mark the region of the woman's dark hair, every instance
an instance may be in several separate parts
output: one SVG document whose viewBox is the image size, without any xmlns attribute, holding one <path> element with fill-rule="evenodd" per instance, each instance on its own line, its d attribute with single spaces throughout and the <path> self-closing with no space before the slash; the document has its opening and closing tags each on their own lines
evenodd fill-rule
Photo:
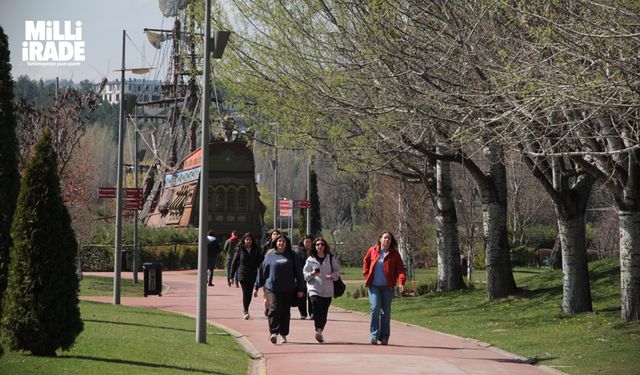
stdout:
<svg viewBox="0 0 640 375">
<path fill-rule="evenodd" d="M 312 243 L 312 247 L 313 245 L 313 237 L 310 235 L 304 235 L 300 241 L 299 241 L 298 245 L 299 249 L 304 249 L 304 242 L 306 239 L 310 239 Z"/>
<path fill-rule="evenodd" d="M 239 249 L 244 247 L 244 241 L 246 238 L 250 238 L 252 239 L 252 243 L 251 248 L 259 251 L 260 250 L 259 246 L 256 241 L 254 236 L 250 232 L 246 232 L 248 233 L 245 233 L 238 243 L 236 247 L 236 249 Z"/>
<path fill-rule="evenodd" d="M 328 254 L 332 254 L 328 243 L 323 237 L 319 236 L 313 242 L 313 244 L 311 252 L 311 256 L 312 256 L 317 259 L 318 257 L 318 253 L 316 249 L 316 244 L 319 242 L 324 243 L 325 247 L 324 245 L 325 256 Z"/>
<path fill-rule="evenodd" d="M 269 250 L 273 248 L 275 248 L 275 241 L 276 240 L 272 241 L 272 236 L 274 232 L 277 233 L 279 234 L 277 235 L 281 235 L 281 233 L 278 229 L 274 229 L 270 231 L 268 237 L 267 236 L 267 241 L 264 246 L 262 250 L 263 250 L 263 255 Z"/>
<path fill-rule="evenodd" d="M 274 249 L 277 249 L 277 245 L 276 247 L 277 242 L 280 238 L 284 238 L 286 242 L 285 251 L 292 251 L 292 248 L 291 241 L 288 237 L 283 234 L 279 234 L 274 240 L 272 244 Z"/>
<path fill-rule="evenodd" d="M 383 232 L 382 232 L 378 238 L 377 244 L 381 249 L 381 238 L 384 234 L 388 234 L 390 236 L 391 240 L 390 245 L 390 249 L 388 250 L 395 249 L 393 250 L 398 250 L 398 245 L 396 240 L 394 236 L 391 232 L 387 231 Z"/>
<path fill-rule="evenodd" d="M 272 229 L 274 230 L 271 230 L 269 234 L 269 237 L 270 239 L 273 234 L 275 232 L 279 234 L 281 234 L 281 231 L 277 229 Z"/>
</svg>

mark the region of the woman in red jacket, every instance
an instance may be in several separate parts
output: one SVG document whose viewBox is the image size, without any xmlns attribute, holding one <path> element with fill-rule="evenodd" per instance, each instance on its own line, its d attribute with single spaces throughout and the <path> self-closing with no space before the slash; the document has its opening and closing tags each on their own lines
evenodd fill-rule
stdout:
<svg viewBox="0 0 640 375">
<path fill-rule="evenodd" d="M 371 344 L 377 344 L 378 340 L 383 345 L 387 345 L 390 337 L 390 323 L 391 303 L 397 281 L 401 293 L 403 290 L 406 278 L 403 261 L 398 250 L 397 243 L 391 232 L 383 232 L 380 236 L 377 244 L 369 249 L 365 255 L 363 261 L 363 276 L 365 277 L 369 295 L 371 323 L 370 325 L 371 339 Z"/>
</svg>

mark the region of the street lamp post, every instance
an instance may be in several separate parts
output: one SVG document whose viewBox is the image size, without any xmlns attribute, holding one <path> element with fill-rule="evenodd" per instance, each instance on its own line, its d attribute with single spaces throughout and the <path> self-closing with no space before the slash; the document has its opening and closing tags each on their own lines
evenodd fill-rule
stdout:
<svg viewBox="0 0 640 375">
<path fill-rule="evenodd" d="M 199 197 L 199 222 L 198 273 L 198 291 L 196 333 L 196 343 L 206 343 L 206 313 L 207 299 L 206 291 L 207 239 L 209 212 L 207 195 L 209 183 L 209 119 L 211 58 L 221 58 L 230 35 L 230 31 L 216 31 L 214 38 L 211 38 L 211 0 L 206 0 L 205 9 L 204 53 L 203 76 L 203 95 L 201 121 L 202 125 L 201 156 L 200 186 Z"/>
<path fill-rule="evenodd" d="M 311 184 L 311 166 L 312 160 L 310 155 L 308 160 L 307 167 L 307 190 L 306 199 L 309 203 L 311 200 L 310 194 Z M 311 227 L 311 214 L 310 216 L 311 210 L 311 206 L 310 206 L 306 208 L 306 234 L 309 235 L 311 234 L 310 225 Z"/>
<path fill-rule="evenodd" d="M 133 278 L 133 283 L 138 283 L 138 279 L 139 255 L 138 223 L 139 219 L 139 214 L 137 209 L 134 212 L 133 245 L 134 245 L 133 254 L 133 260 L 132 264 Z M 138 189 L 139 184 L 138 177 L 138 172 L 139 164 L 138 153 L 139 143 L 138 134 L 137 115 L 134 124 L 134 188 Z"/>
<path fill-rule="evenodd" d="M 125 69 L 125 52 L 126 30 L 122 31 L 122 53 L 120 85 L 119 108 L 118 148 L 117 169 L 116 206 L 116 217 L 114 261 L 114 292 L 113 301 L 114 305 L 120 305 L 121 277 L 122 238 L 123 200 L 123 156 L 124 144 L 123 140 L 125 131 L 125 73 L 127 70 L 137 74 L 143 74 L 148 72 L 152 68 L 143 68 Z"/>
<path fill-rule="evenodd" d="M 125 99 L 124 95 L 125 91 L 125 50 L 126 30 L 122 31 L 122 50 L 120 95 L 119 100 L 119 113 L 118 144 L 117 180 L 116 199 L 116 217 L 115 240 L 114 263 L 114 293 L 113 302 L 115 306 L 120 304 L 121 261 L 122 247 L 122 222 L 123 200 L 123 141 L 125 118 Z"/>
<path fill-rule="evenodd" d="M 279 228 L 277 221 L 279 218 L 279 207 L 278 184 L 278 162 L 279 164 L 277 143 L 274 148 L 274 153 L 275 155 L 273 163 L 274 175 L 274 194 L 273 213 L 274 217 L 273 218 L 273 229 Z"/>
</svg>

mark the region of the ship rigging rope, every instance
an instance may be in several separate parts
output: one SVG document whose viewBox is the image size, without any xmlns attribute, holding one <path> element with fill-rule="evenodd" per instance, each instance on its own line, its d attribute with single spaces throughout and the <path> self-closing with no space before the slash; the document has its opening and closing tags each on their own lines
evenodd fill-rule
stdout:
<svg viewBox="0 0 640 375">
<path fill-rule="evenodd" d="M 125 32 L 125 34 L 127 38 L 138 52 L 140 55 L 140 56 L 144 62 L 145 63 L 146 63 L 148 67 L 152 67 L 152 66 L 147 60 L 145 56 L 135 42 L 131 39 L 129 35 Z"/>
<path fill-rule="evenodd" d="M 163 167 L 168 168 L 169 168 L 167 164 L 160 156 L 157 152 L 149 143 L 145 138 L 138 126 L 138 124 L 133 116 L 129 114 L 128 118 L 135 126 L 136 131 L 140 136 L 142 140 L 145 144 L 151 151 Z"/>
</svg>

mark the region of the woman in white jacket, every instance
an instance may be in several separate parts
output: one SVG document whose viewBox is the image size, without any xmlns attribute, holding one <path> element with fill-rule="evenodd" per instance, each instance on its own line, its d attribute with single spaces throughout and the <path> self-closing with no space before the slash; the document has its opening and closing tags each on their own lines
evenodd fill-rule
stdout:
<svg viewBox="0 0 640 375">
<path fill-rule="evenodd" d="M 314 241 L 310 256 L 307 259 L 303 271 L 304 278 L 307 284 L 308 294 L 312 302 L 314 314 L 315 336 L 316 340 L 320 343 L 324 343 L 323 331 L 326 324 L 328 311 L 334 293 L 333 280 L 337 280 L 340 276 L 340 267 L 337 261 L 331 252 L 328 244 L 322 237 L 318 237 Z"/>
</svg>

